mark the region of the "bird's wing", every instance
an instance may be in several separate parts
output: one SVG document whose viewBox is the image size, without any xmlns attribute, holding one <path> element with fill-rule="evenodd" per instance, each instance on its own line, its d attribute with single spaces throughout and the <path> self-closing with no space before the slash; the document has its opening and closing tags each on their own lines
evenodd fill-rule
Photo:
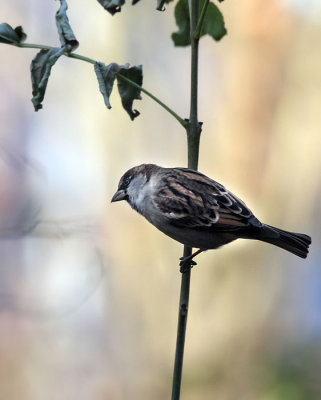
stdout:
<svg viewBox="0 0 321 400">
<path fill-rule="evenodd" d="M 176 226 L 181 227 L 197 229 L 216 230 L 233 230 L 243 228 L 249 226 L 252 220 L 256 220 L 252 213 L 242 201 L 230 192 L 222 185 L 212 180 L 199 172 L 185 168 L 175 168 L 163 177 L 161 184 L 154 197 L 154 203 L 159 210 L 166 215 L 170 223 Z"/>
</svg>

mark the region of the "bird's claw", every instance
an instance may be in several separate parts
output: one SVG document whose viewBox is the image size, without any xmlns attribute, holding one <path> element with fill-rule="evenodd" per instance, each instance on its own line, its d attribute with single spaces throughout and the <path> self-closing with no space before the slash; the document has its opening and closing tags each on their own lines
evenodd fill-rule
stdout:
<svg viewBox="0 0 321 400">
<path fill-rule="evenodd" d="M 180 264 L 179 262 L 180 268 L 180 272 L 183 273 L 187 271 L 197 264 L 194 260 L 190 259 L 190 257 L 181 257 L 180 260 Z"/>
</svg>

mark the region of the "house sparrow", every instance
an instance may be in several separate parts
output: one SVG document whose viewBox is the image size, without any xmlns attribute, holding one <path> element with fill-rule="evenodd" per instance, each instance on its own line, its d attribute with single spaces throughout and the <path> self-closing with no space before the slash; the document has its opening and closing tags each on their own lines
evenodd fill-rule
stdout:
<svg viewBox="0 0 321 400">
<path fill-rule="evenodd" d="M 222 185 L 197 171 L 186 168 L 164 168 L 151 164 L 143 164 L 132 168 L 125 173 L 120 180 L 118 189 L 112 198 L 112 202 L 126 200 L 132 208 L 142 215 L 157 228 L 168 236 L 185 245 L 200 249 L 191 255 L 180 260 L 181 272 L 196 264 L 192 259 L 198 254 L 208 249 L 216 249 L 239 238 L 260 240 L 280 247 L 302 258 L 306 258 L 311 239 L 308 235 L 297 233 L 288 232 L 262 223 L 254 216 L 245 203 L 229 191 Z"/>
</svg>

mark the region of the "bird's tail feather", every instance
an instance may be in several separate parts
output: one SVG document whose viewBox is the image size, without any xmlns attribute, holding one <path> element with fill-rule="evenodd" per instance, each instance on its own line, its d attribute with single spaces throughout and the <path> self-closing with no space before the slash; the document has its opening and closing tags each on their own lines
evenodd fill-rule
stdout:
<svg viewBox="0 0 321 400">
<path fill-rule="evenodd" d="M 286 250 L 302 258 L 306 258 L 309 250 L 309 246 L 311 243 L 311 237 L 307 235 L 299 233 L 295 233 L 282 230 L 268 225 L 264 225 L 264 233 L 260 240 L 264 241 L 277 246 Z"/>
</svg>

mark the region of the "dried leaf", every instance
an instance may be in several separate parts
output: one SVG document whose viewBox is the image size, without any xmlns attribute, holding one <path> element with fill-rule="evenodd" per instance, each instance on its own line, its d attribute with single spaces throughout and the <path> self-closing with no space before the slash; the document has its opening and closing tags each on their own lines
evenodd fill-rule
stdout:
<svg viewBox="0 0 321 400">
<path fill-rule="evenodd" d="M 54 65 L 60 56 L 64 53 L 65 49 L 63 48 L 52 48 L 49 50 L 41 50 L 32 61 L 31 66 L 32 93 L 33 95 L 32 102 L 36 111 L 42 108 L 42 102 L 44 98 L 46 89 L 52 66 Z"/>
<path fill-rule="evenodd" d="M 107 66 L 101 62 L 97 62 L 94 66 L 99 85 L 100 90 L 104 98 L 105 105 L 109 109 L 111 108 L 110 101 L 110 96 L 112 92 L 115 79 L 117 79 L 117 84 L 123 107 L 133 121 L 139 114 L 138 111 L 132 109 L 134 99 L 141 99 L 141 90 L 126 80 L 127 79 L 131 80 L 135 84 L 141 86 L 143 81 L 142 66 L 137 66 L 129 67 L 129 64 L 121 66 L 115 63 L 112 63 Z"/>
<path fill-rule="evenodd" d="M 112 63 L 107 66 L 100 62 L 96 62 L 94 65 L 95 72 L 98 80 L 100 91 L 103 95 L 106 107 L 110 109 L 111 107 L 109 99 L 112 92 L 113 87 L 117 72 L 119 71 L 119 67 L 117 63 Z"/>
<path fill-rule="evenodd" d="M 13 44 L 17 44 L 21 43 L 25 40 L 27 36 L 24 32 L 22 27 L 20 26 L 19 26 L 14 29 L 8 24 L 7 23 L 3 23 L 1 24 L 0 25 L 0 43 Z"/>
<path fill-rule="evenodd" d="M 121 75 L 129 79 L 137 84 L 137 85 L 142 86 L 143 78 L 142 65 L 138 66 L 129 67 L 129 64 L 124 66 L 120 66 L 119 74 L 117 75 L 117 81 L 118 89 L 121 99 L 123 107 L 127 112 L 133 121 L 140 113 L 136 110 L 132 109 L 134 99 L 141 99 L 141 90 L 133 86 L 129 83 L 121 79 L 119 75 Z"/>
<path fill-rule="evenodd" d="M 125 4 L 125 0 L 97 0 L 103 7 L 106 10 L 112 15 L 113 15 L 116 13 L 121 11 L 121 7 Z"/>
<path fill-rule="evenodd" d="M 157 5 L 156 10 L 161 11 L 165 11 L 164 3 L 165 4 L 172 2 L 174 0 L 157 0 Z"/>
<path fill-rule="evenodd" d="M 60 0 L 60 7 L 56 14 L 56 23 L 59 35 L 61 46 L 64 47 L 67 52 L 75 50 L 79 45 L 79 43 L 76 38 L 71 28 L 67 14 L 68 4 L 67 6 L 66 0 Z"/>
</svg>

